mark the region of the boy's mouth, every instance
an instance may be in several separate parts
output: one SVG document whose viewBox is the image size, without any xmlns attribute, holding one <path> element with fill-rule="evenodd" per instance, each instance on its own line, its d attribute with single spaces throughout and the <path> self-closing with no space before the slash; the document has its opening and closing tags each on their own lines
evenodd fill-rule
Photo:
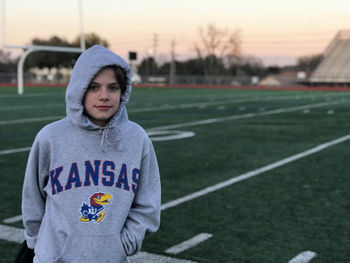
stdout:
<svg viewBox="0 0 350 263">
<path fill-rule="evenodd" d="M 102 105 L 98 105 L 94 107 L 101 111 L 106 111 L 110 109 L 112 107 L 110 106 Z"/>
</svg>

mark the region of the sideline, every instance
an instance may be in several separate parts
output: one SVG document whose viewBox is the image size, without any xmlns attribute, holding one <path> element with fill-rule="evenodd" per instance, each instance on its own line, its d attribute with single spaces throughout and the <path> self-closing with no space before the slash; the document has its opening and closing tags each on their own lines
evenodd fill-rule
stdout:
<svg viewBox="0 0 350 263">
<path fill-rule="evenodd" d="M 165 210 L 179 205 L 197 198 L 222 189 L 231 185 L 253 177 L 274 169 L 308 156 L 316 153 L 335 145 L 346 141 L 350 139 L 350 134 L 344 136 L 339 138 L 319 145 L 315 147 L 300 153 L 291 156 L 276 162 L 270 164 L 255 170 L 245 173 L 222 182 L 185 196 L 172 201 L 166 203 L 161 206 L 161 210 Z"/>
</svg>

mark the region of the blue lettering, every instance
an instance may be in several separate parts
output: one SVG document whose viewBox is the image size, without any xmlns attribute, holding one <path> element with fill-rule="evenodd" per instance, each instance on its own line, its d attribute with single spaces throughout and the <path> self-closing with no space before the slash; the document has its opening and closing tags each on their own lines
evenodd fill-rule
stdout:
<svg viewBox="0 0 350 263">
<path fill-rule="evenodd" d="M 132 182 L 133 182 L 132 186 L 132 190 L 135 194 L 136 193 L 137 185 L 139 180 L 140 170 L 136 168 L 134 168 L 132 172 Z"/>
<path fill-rule="evenodd" d="M 77 163 L 72 163 L 71 167 L 67 181 L 67 183 L 65 187 L 65 190 L 68 190 L 72 188 L 72 184 L 75 183 L 75 188 L 80 187 L 81 187 L 81 182 L 77 165 Z"/>
<path fill-rule="evenodd" d="M 90 161 L 85 161 L 85 165 L 86 169 L 85 174 L 85 179 L 84 186 L 90 186 L 90 177 L 91 177 L 96 187 L 98 184 L 99 173 L 99 169 L 100 163 L 102 161 L 96 160 L 94 162 L 95 170 L 93 169 Z"/>
<path fill-rule="evenodd" d="M 114 162 L 110 161 L 105 161 L 103 164 L 103 176 L 107 176 L 103 178 L 102 177 L 102 182 L 104 186 L 112 186 L 114 183 L 114 174 L 115 166 Z M 108 171 L 108 167 L 110 167 L 112 171 Z M 109 179 L 108 181 L 106 177 L 109 177 Z"/>
<path fill-rule="evenodd" d="M 116 187 L 121 188 L 122 188 L 122 183 L 123 185 L 124 190 L 125 190 L 129 191 L 130 188 L 128 184 L 126 165 L 127 164 L 123 164 L 121 168 L 117 183 L 116 182 Z"/>
<path fill-rule="evenodd" d="M 51 171 L 50 170 L 50 175 L 52 190 L 52 195 L 55 195 L 57 189 L 57 193 L 61 192 L 63 189 L 63 188 L 60 183 L 58 179 L 58 178 L 60 174 L 63 170 L 63 167 L 60 167 L 55 169 Z M 55 188 L 56 186 L 56 189 Z"/>
</svg>

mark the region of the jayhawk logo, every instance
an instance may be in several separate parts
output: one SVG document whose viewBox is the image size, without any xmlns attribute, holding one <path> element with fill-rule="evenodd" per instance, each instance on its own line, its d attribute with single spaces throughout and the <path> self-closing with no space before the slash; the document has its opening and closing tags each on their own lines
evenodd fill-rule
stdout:
<svg viewBox="0 0 350 263">
<path fill-rule="evenodd" d="M 83 203 L 83 204 L 80 211 L 82 216 L 81 215 L 80 221 L 85 222 L 96 221 L 94 222 L 100 223 L 103 218 L 104 218 L 105 214 L 104 209 L 104 205 L 106 205 L 110 203 L 112 199 L 112 195 L 107 194 L 103 193 L 94 193 L 90 198 L 90 205 Z"/>
</svg>

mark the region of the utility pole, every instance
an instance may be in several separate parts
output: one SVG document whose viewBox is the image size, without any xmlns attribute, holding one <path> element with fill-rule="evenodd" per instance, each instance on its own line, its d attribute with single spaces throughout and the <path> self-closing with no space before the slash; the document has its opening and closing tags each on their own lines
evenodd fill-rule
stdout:
<svg viewBox="0 0 350 263">
<path fill-rule="evenodd" d="M 169 84 L 175 84 L 176 73 L 176 69 L 175 52 L 175 44 L 176 44 L 174 39 L 172 39 L 171 44 L 171 56 L 170 71 L 169 80 Z"/>
</svg>

